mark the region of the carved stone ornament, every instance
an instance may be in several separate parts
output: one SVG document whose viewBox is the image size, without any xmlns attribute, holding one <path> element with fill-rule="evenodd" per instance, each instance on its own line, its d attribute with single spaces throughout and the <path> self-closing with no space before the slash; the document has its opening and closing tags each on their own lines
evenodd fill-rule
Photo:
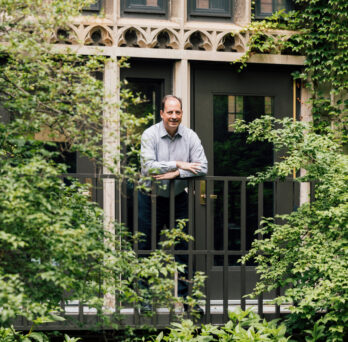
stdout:
<svg viewBox="0 0 348 342">
<path fill-rule="evenodd" d="M 84 41 L 85 45 L 102 46 L 111 46 L 113 45 L 112 32 L 110 32 L 110 29 L 99 25 L 90 28 L 90 26 Z"/>
<path fill-rule="evenodd" d="M 209 51 L 213 49 L 212 46 L 211 40 L 209 38 L 207 34 L 197 30 L 193 32 L 191 31 L 186 32 L 185 34 L 186 40 L 185 38 L 184 49 L 187 50 L 198 50 Z"/>
<path fill-rule="evenodd" d="M 101 23 L 94 25 L 86 25 L 81 23 L 77 25 L 72 25 L 72 31 L 61 31 L 52 38 L 52 42 L 66 44 L 78 44 L 82 41 L 84 45 L 101 46 L 133 47 L 140 48 L 163 49 L 188 50 L 231 52 L 237 52 L 241 53 L 247 51 L 248 34 L 244 33 L 236 32 L 226 29 L 222 30 L 216 29 L 186 28 L 182 26 L 168 25 L 168 27 L 153 24 L 135 25 L 113 25 Z"/>
<path fill-rule="evenodd" d="M 230 52 L 244 52 L 246 49 L 246 45 L 247 41 L 246 37 L 239 33 L 235 34 L 231 33 L 227 33 L 227 34 L 224 33 L 223 35 L 219 35 L 219 42 L 216 49 L 217 51 Z"/>
<path fill-rule="evenodd" d="M 147 47 L 147 44 L 146 33 L 142 28 L 134 27 L 124 27 L 118 31 L 118 44 L 116 44 L 120 47 L 143 47 L 141 48 Z"/>
<path fill-rule="evenodd" d="M 68 45 L 77 44 L 78 42 L 77 34 L 73 27 L 66 27 L 64 28 L 58 28 L 53 34 L 50 41 L 54 44 L 66 44 Z"/>
<path fill-rule="evenodd" d="M 152 32 L 151 42 L 150 43 L 148 47 L 154 48 L 171 49 L 179 49 L 180 45 L 179 44 L 179 39 L 178 34 L 174 30 L 168 29 L 157 29 Z"/>
</svg>

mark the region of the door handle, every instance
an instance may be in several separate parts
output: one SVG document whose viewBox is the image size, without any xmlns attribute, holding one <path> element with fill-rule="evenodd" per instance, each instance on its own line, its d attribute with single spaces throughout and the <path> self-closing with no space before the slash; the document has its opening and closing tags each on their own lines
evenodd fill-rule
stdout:
<svg viewBox="0 0 348 342">
<path fill-rule="evenodd" d="M 201 182 L 200 180 L 200 204 L 202 205 L 206 205 L 206 200 L 207 196 L 206 191 L 206 181 L 202 180 Z M 215 200 L 219 197 L 215 194 L 210 194 L 209 198 Z"/>
</svg>

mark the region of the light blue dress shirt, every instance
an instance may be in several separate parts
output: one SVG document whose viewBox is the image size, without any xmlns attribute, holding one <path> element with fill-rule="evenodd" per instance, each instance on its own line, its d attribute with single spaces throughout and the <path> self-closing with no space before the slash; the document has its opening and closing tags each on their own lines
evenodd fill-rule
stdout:
<svg viewBox="0 0 348 342">
<path fill-rule="evenodd" d="M 145 130 L 141 139 L 141 158 L 142 176 L 148 176 L 154 173 L 162 174 L 168 172 L 177 170 L 176 161 L 193 162 L 199 162 L 201 169 L 196 175 L 190 171 L 179 169 L 180 177 L 175 179 L 175 196 L 184 191 L 187 186 L 187 181 L 179 179 L 197 176 L 202 176 L 207 174 L 207 160 L 200 139 L 194 131 L 180 124 L 175 135 L 171 137 L 164 127 L 163 121 L 162 121 Z M 160 181 L 162 185 L 158 188 L 157 192 L 158 196 L 169 197 L 169 180 Z M 150 181 L 146 185 L 151 186 Z"/>
</svg>

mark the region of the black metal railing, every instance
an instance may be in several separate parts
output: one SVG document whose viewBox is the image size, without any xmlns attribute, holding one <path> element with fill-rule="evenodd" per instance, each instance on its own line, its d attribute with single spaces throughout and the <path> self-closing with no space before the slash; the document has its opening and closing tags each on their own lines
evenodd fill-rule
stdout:
<svg viewBox="0 0 348 342">
<path fill-rule="evenodd" d="M 280 294 L 281 290 L 259 297 L 254 300 L 248 299 L 244 296 L 251 292 L 257 281 L 255 265 L 251 263 L 241 264 L 239 259 L 248 253 L 253 239 L 262 237 L 254 233 L 260 226 L 262 217 L 288 213 L 296 209 L 299 204 L 299 183 L 290 179 L 282 182 L 278 181 L 261 183 L 253 187 L 248 186 L 246 177 L 227 177 L 209 176 L 189 179 L 186 188 L 188 206 L 187 211 L 188 215 L 187 232 L 194 237 L 194 241 L 190 241 L 184 249 L 171 249 L 173 255 L 187 255 L 188 278 L 192 279 L 195 271 L 204 271 L 208 277 L 205 286 L 205 300 L 201 302 L 201 306 L 204 310 L 203 322 L 220 324 L 228 320 L 228 311 L 238 307 L 245 309 L 250 306 L 254 306 L 256 311 L 262 315 L 270 314 L 278 317 L 285 308 L 268 303 L 271 299 Z M 125 224 L 131 232 L 136 233 L 139 229 L 138 224 L 139 212 L 138 189 L 125 180 L 120 180 L 108 175 L 98 177 L 90 174 L 69 174 L 65 175 L 76 177 L 82 182 L 92 184 L 90 198 L 103 206 L 103 178 L 114 178 L 116 204 L 115 209 L 115 219 Z M 168 325 L 170 318 L 170 313 L 165 310 L 159 311 L 150 319 L 141 316 L 133 307 L 123 309 L 124 316 L 123 323 L 134 326 L 145 323 L 154 325 L 159 327 Z M 147 255 L 158 246 L 156 219 L 158 206 L 155 204 L 162 199 L 156 195 L 156 189 L 154 185 L 150 194 L 151 202 L 151 249 L 141 249 L 136 242 L 133 247 L 138 255 Z M 86 315 L 93 315 L 81 304 L 71 303 L 65 306 L 67 313 L 70 309 L 78 321 L 86 323 Z M 169 184 L 169 227 L 175 227 L 175 206 L 174 181 Z M 190 282 L 189 293 L 192 291 Z"/>
</svg>

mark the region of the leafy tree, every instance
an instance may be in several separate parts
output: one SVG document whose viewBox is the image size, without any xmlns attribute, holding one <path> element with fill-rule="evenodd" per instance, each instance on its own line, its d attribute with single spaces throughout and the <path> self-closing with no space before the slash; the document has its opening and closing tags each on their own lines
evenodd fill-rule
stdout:
<svg viewBox="0 0 348 342">
<path fill-rule="evenodd" d="M 136 153 L 141 131 L 139 127 L 147 122 L 148 118 L 137 118 L 126 111 L 128 107 L 142 100 L 123 88 L 119 103 L 114 104 L 105 97 L 103 84 L 98 75 L 109 60 L 105 57 L 76 55 L 68 49 L 65 54 L 57 53 L 51 41 L 53 35 L 68 29 L 68 21 L 94 0 L 55 0 L 51 1 L 31 0 L 0 0 L 1 15 L 0 34 L 0 102 L 11 118 L 6 125 L 0 124 L 0 305 L 0 326 L 7 327 L 14 318 L 20 315 L 38 324 L 58 319 L 54 312 L 60 312 L 60 301 L 79 300 L 84 304 L 97 309 L 100 316 L 105 312 L 104 295 L 116 292 L 119 303 L 137 305 L 150 296 L 158 303 L 173 303 L 174 273 L 183 268 L 174 261 L 173 256 L 160 249 L 146 258 L 138 259 L 131 246 L 131 240 L 122 224 L 114 223 L 114 232 L 110 233 L 104 230 L 104 213 L 87 195 L 89 188 L 72 179 L 62 179 L 61 174 L 67 171 L 66 165 L 55 162 L 58 152 L 50 152 L 46 145 L 33 138 L 46 127 L 52 140 L 64 136 L 63 150 L 78 152 L 94 161 L 97 167 L 102 164 L 103 111 L 117 111 L 121 125 L 121 138 L 127 154 L 115 151 L 114 158 L 108 166 L 113 172 L 112 165 L 124 162 Z M 123 167 L 123 176 L 137 178 L 136 165 Z M 138 282 L 146 276 L 150 284 L 149 289 L 138 289 Z M 107 312 L 104 323 L 113 324 L 118 317 Z M 0 330 L 4 337 L 11 339 L 11 329 Z M 182 236 L 179 229 L 176 234 L 168 243 L 176 243 L 176 236 Z M 35 333 L 15 339 L 35 339 Z"/>
<path fill-rule="evenodd" d="M 303 71 L 294 74 L 294 78 L 301 79 L 310 90 L 313 123 L 308 125 L 301 123 L 294 123 L 290 120 L 278 121 L 268 116 L 249 124 L 241 122 L 237 126 L 238 132 L 249 132 L 249 141 L 267 141 L 273 144 L 276 149 L 286 148 L 287 152 L 283 160 L 265 171 L 249 178 L 252 184 L 267 180 L 287 177 L 294 170 L 305 170 L 306 175 L 296 180 L 300 182 L 311 181 L 315 182 L 315 201 L 303 205 L 295 212 L 281 217 L 283 225 L 276 224 L 273 218 L 265 218 L 262 223 L 263 227 L 257 232 L 263 236 L 263 240 L 255 241 L 252 249 L 244 261 L 255 259 L 258 264 L 257 269 L 261 276 L 261 281 L 256 285 L 255 294 L 265 292 L 278 287 L 285 287 L 285 294 L 277 299 L 278 303 L 290 302 L 291 312 L 288 322 L 291 329 L 298 329 L 303 333 L 307 333 L 306 341 L 341 341 L 347 333 L 347 182 L 347 158 L 342 151 L 347 141 L 346 128 L 347 98 L 347 32 L 348 3 L 344 0 L 293 0 L 297 8 L 289 13 L 279 12 L 265 20 L 252 22 L 245 30 L 250 33 L 249 51 L 240 61 L 244 65 L 252 53 L 276 53 L 302 55 L 306 57 Z"/>
<path fill-rule="evenodd" d="M 134 305 L 138 307 L 147 297 L 157 303 L 174 304 L 178 299 L 173 297 L 175 272 L 182 271 L 183 266 L 176 263 L 173 256 L 162 250 L 157 250 L 148 257 L 139 259 L 132 248 L 131 239 L 122 225 L 115 223 L 115 233 L 109 233 L 104 230 L 104 219 L 102 209 L 88 198 L 88 186 L 82 185 L 72 179 L 67 182 L 59 177 L 67 168 L 63 165 L 57 165 L 52 160 L 52 153 L 45 149 L 43 143 L 36 141 L 15 132 L 15 123 L 5 126 L 0 124 L 0 171 L 0 289 L 0 322 L 1 326 L 8 326 L 15 317 L 22 316 L 37 324 L 56 320 L 57 316 L 52 312 L 60 312 L 60 301 L 78 300 L 84 304 L 98 309 L 99 315 L 106 313 L 103 322 L 114 324 L 119 318 L 104 309 L 104 295 L 116 292 L 120 305 Z M 169 247 L 181 238 L 186 238 L 182 232 L 184 224 L 181 223 L 178 229 L 173 229 L 164 247 Z M 137 283 L 144 278 L 148 279 L 150 287 L 139 289 Z M 204 279 L 197 278 L 201 284 Z"/>
<path fill-rule="evenodd" d="M 251 123 L 238 122 L 236 130 L 249 133 L 248 141 L 267 141 L 273 144 L 276 150 L 287 148 L 287 152 L 282 161 L 276 163 L 265 171 L 249 178 L 252 185 L 267 180 L 287 177 L 294 168 L 298 170 L 302 168 L 306 171 L 306 175 L 297 179 L 300 182 L 315 182 L 315 200 L 305 204 L 290 214 L 279 216 L 282 225 L 271 218 L 265 218 L 262 222 L 262 228 L 256 232 L 264 238 L 260 240 L 255 240 L 249 253 L 242 262 L 253 259 L 257 262 L 256 268 L 261 277 L 255 288 L 254 295 L 281 287 L 285 289 L 284 294 L 276 299 L 277 303 L 289 303 L 291 312 L 288 321 L 290 328 L 303 330 L 315 327 L 316 332 L 320 331 L 325 341 L 342 341 L 347 332 L 348 302 L 348 255 L 347 251 L 348 231 L 348 188 L 347 184 L 348 168 L 348 157 L 342 153 L 341 146 L 336 142 L 332 131 L 323 136 L 316 132 L 312 125 L 292 121 L 291 119 L 277 120 L 272 117 L 266 116 Z"/>
<path fill-rule="evenodd" d="M 61 149 L 67 151 L 77 151 L 95 162 L 96 166 L 104 165 L 109 167 L 111 172 L 116 172 L 114 165 L 122 165 L 127 177 L 136 178 L 137 170 L 127 165 L 127 155 L 114 148 L 108 164 L 102 159 L 103 151 L 102 139 L 118 139 L 116 129 L 119 125 L 124 144 L 128 146 L 127 153 L 131 155 L 137 154 L 141 131 L 139 127 L 146 124 L 151 117 L 138 118 L 127 111 L 130 106 L 141 102 L 140 96 L 135 96 L 125 87 L 121 87 L 119 102 L 115 103 L 105 96 L 102 75 L 106 63 L 113 59 L 102 56 L 86 56 L 77 54 L 68 48 L 58 51 L 54 43 L 59 42 L 70 32 L 69 22 L 81 13 L 81 9 L 91 4 L 93 0 L 84 1 L 80 0 L 69 1 L 65 0 L 43 1 L 39 0 L 17 1 L 0 0 L 0 7 L 4 13 L 0 28 L 0 95 L 0 102 L 12 119 L 21 120 L 24 134 L 45 132 L 51 140 L 64 140 Z M 115 127 L 115 131 L 103 136 L 103 127 L 105 123 Z M 113 118 L 103 119 L 102 113 L 106 111 L 114 113 Z M 124 58 L 117 62 L 122 67 L 130 67 Z"/>
</svg>

